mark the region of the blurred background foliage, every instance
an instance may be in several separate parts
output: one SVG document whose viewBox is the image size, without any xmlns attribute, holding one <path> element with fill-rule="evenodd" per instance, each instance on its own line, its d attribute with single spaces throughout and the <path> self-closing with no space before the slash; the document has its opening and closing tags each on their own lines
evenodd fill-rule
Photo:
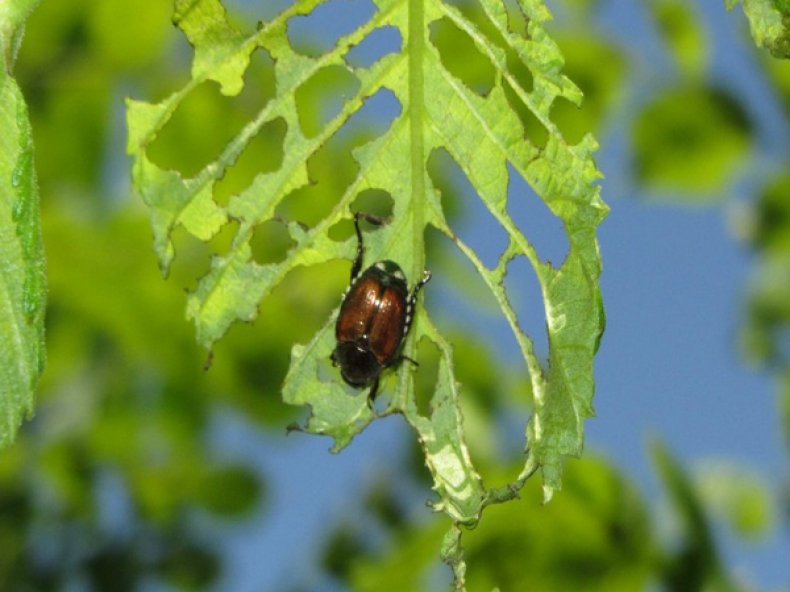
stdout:
<svg viewBox="0 0 790 592">
<path fill-rule="evenodd" d="M 279 394 L 292 342 L 305 342 L 331 311 L 347 280 L 348 266 L 340 262 L 292 274 L 270 298 L 254 325 L 236 325 L 215 349 L 210 371 L 184 316 L 184 290 L 208 268 L 210 253 L 224 251 L 233 232 L 221 232 L 209 246 L 182 236 L 176 240 L 177 262 L 167 282 L 159 276 L 143 207 L 130 192 L 124 146 L 123 97 L 163 97 L 187 80 L 192 51 L 171 25 L 167 1 L 57 0 L 43 2 L 29 20 L 16 74 L 28 100 L 35 135 L 50 289 L 47 338 L 48 362 L 34 419 L 26 424 L 16 445 L 0 453 L 0 590 L 115 590 L 220 589 L 230 565 L 220 534 L 235 523 L 267 528 L 267 475 L 246 459 L 227 453 L 217 441 L 231 418 L 278 437 L 300 411 L 282 405 Z M 689 472 L 658 442 L 653 447 L 654 464 L 668 501 L 662 515 L 674 526 L 669 538 L 647 499 L 606 459 L 591 457 L 568 463 L 563 492 L 539 511 L 539 482 L 530 481 L 520 501 L 488 509 L 479 528 L 465 534 L 469 591 L 510 590 L 734 590 L 740 587 L 719 555 L 717 537 L 723 527 L 747 539 L 759 538 L 783 520 L 768 486 L 736 465 L 721 465 Z M 665 45 L 669 73 L 635 92 L 628 81 L 635 73 L 627 51 L 588 25 L 598 1 L 552 2 L 559 18 L 553 30 L 567 60 L 566 71 L 585 93 L 584 109 L 559 104 L 552 115 L 569 141 L 614 124 L 630 128 L 634 182 L 655 198 L 695 204 L 725 199 L 733 174 L 750 162 L 754 132 L 744 104 L 706 75 L 710 48 L 694 8 L 679 0 L 651 0 L 647 4 Z M 444 590 L 450 577 L 437 558 L 446 523 L 421 505 L 430 483 L 415 443 L 411 451 L 381 473 L 364 495 L 365 506 L 327 519 L 325 532 L 312 534 L 322 546 L 320 570 L 327 590 Z M 787 160 L 761 176 L 756 197 L 740 209 L 735 232 L 756 255 L 742 339 L 747 357 L 776 371 L 790 446 L 790 183 Z M 469 445 L 487 483 L 511 479 L 524 444 L 500 438 L 502 422 L 528 416 L 529 385 L 524 376 L 505 366 L 475 335 L 456 327 L 453 335 Z M 271 57 L 256 53 L 241 96 L 226 98 L 211 84 L 192 94 L 150 153 L 157 162 L 187 173 L 196 171 L 274 93 Z M 378 122 L 362 120 L 339 133 L 308 164 L 313 184 L 291 195 L 278 214 L 310 224 L 326 212 L 356 172 L 350 150 L 375 136 Z M 217 188 L 220 203 L 282 157 L 283 129 L 275 124 L 266 127 Z M 448 69 L 484 94 L 491 65 L 462 58 L 463 34 L 442 22 L 431 30 L 432 43 L 448 49 Z M 305 130 L 315 126 L 349 82 L 340 70 L 327 72 L 298 96 Z M 466 271 L 453 266 L 447 243 L 433 241 L 428 252 L 459 292 L 477 301 Z M 450 213 L 461 214 L 453 168 L 437 157 L 431 171 Z M 288 236 L 274 223 L 255 239 L 256 261 L 284 256 Z M 762 56 L 763 66 L 790 117 L 790 64 Z M 426 347 L 420 349 L 420 390 L 428 389 L 437 355 Z M 385 215 L 391 206 L 385 194 L 360 195 L 357 207 Z M 472 19 L 481 20 L 480 7 L 471 0 L 455 0 Z M 250 28 L 251 3 L 237 3 L 238 22 Z M 350 225 L 333 229 L 339 239 L 351 235 Z M 521 113 L 528 130 L 540 134 L 527 113 Z M 317 590 L 296 578 L 292 590 Z"/>
</svg>

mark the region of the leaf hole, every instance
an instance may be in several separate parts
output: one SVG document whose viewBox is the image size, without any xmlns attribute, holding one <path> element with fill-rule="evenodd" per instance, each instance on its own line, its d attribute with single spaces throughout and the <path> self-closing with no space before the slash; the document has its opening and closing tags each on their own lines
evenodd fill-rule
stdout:
<svg viewBox="0 0 790 592">
<path fill-rule="evenodd" d="M 277 214 L 284 219 L 297 221 L 311 228 L 327 217 L 337 204 L 338 198 L 342 195 L 355 176 L 357 167 L 351 155 L 351 147 L 341 142 L 322 145 L 308 160 L 307 165 L 309 183 L 297 188 L 286 196 L 276 208 Z"/>
<path fill-rule="evenodd" d="M 508 103 L 520 120 L 523 127 L 525 138 L 529 143 L 538 148 L 544 148 L 548 139 L 548 131 L 545 127 L 519 96 L 516 93 L 512 86 L 506 82 L 503 86 L 505 96 Z"/>
<path fill-rule="evenodd" d="M 546 204 L 534 191 L 518 172 L 509 163 L 508 168 L 509 179 L 507 211 L 511 218 L 533 246 L 542 260 L 550 263 L 556 268 L 560 267 L 567 256 L 569 249 L 569 242 L 561 219 L 553 214 Z"/>
<path fill-rule="evenodd" d="M 361 107 L 351 116 L 340 133 L 351 136 L 355 147 L 363 145 L 383 135 L 389 130 L 393 123 L 402 114 L 402 106 L 394 93 L 386 88 L 381 88 L 376 93 L 365 99 Z"/>
<path fill-rule="evenodd" d="M 485 205 L 473 186 L 457 163 L 443 147 L 432 152 L 428 162 L 428 172 L 435 185 L 439 189 L 444 210 L 451 217 L 453 230 L 466 244 L 472 248 L 486 267 L 493 268 L 497 265 L 500 253 L 506 248 L 508 242 L 506 233 Z"/>
<path fill-rule="evenodd" d="M 505 53 L 507 70 L 523 90 L 528 93 L 532 91 L 534 84 L 534 79 L 532 73 L 518 54 L 505 39 L 492 21 L 488 18 L 479 2 L 475 0 L 447 0 L 447 3 L 455 7 L 463 14 L 465 18 L 472 22 L 483 35 L 489 43 Z M 526 26 L 525 17 L 518 7 L 508 10 L 508 27 L 512 29 Z"/>
<path fill-rule="evenodd" d="M 340 38 L 352 32 L 371 19 L 377 9 L 370 0 L 330 0 L 319 5 L 308 14 L 292 17 L 287 24 L 287 35 L 292 47 L 296 52 L 309 57 L 317 57 L 323 55 L 335 46 Z"/>
<path fill-rule="evenodd" d="M 577 144 L 591 130 L 588 126 L 589 122 L 582 108 L 571 101 L 562 96 L 557 96 L 552 103 L 551 108 L 551 119 L 559 129 L 564 140 L 571 145 Z"/>
<path fill-rule="evenodd" d="M 260 16 L 251 3 L 244 0 L 221 0 L 221 5 L 224 12 L 224 17 L 228 25 L 244 36 L 248 36 L 254 32 L 253 28 L 256 20 L 260 20 Z M 192 0 L 192 4 L 196 4 L 200 3 Z"/>
<path fill-rule="evenodd" d="M 235 162 L 227 168 L 224 175 L 214 186 L 214 199 L 221 206 L 227 206 L 230 197 L 241 192 L 249 186 L 258 174 L 276 171 L 281 167 L 284 157 L 283 144 L 287 129 L 287 124 L 284 118 L 278 118 L 264 124 L 256 134 L 252 137 Z"/>
<path fill-rule="evenodd" d="M 394 93 L 388 89 L 383 88 L 363 101 L 362 106 L 353 113 L 342 127 L 331 137 L 326 146 L 333 151 L 350 154 L 351 150 L 362 146 L 385 134 L 402 111 L 401 105 Z M 357 171 L 359 167 L 354 158 L 354 166 Z"/>
<path fill-rule="evenodd" d="M 350 48 L 345 55 L 345 59 L 346 63 L 355 68 L 368 68 L 380 60 L 387 55 L 400 52 L 402 48 L 403 42 L 400 31 L 397 27 L 391 26 L 383 26 L 375 29 L 368 34 L 360 43 Z"/>
<path fill-rule="evenodd" d="M 352 212 L 361 212 L 373 214 L 385 218 L 391 216 L 393 200 L 386 191 L 375 189 L 369 189 L 360 193 L 350 208 Z M 355 236 L 354 222 L 349 218 L 345 218 L 332 225 L 328 231 L 328 235 L 331 240 L 338 242 L 343 242 Z M 363 241 L 365 236 L 383 230 L 383 225 L 374 225 L 363 219 L 360 222 L 360 228 L 363 233 Z"/>
<path fill-rule="evenodd" d="M 464 332 L 456 330 L 457 339 L 451 332 L 448 336 L 453 344 L 454 348 L 454 362 L 456 379 L 464 386 L 464 399 L 469 401 L 488 416 L 492 416 L 495 412 L 498 405 L 502 403 L 502 395 L 498 392 L 504 384 L 503 377 L 499 371 L 503 370 L 494 360 L 491 349 L 483 342 L 463 338 Z"/>
<path fill-rule="evenodd" d="M 378 189 L 366 189 L 359 193 L 350 206 L 350 211 L 370 214 L 386 219 L 392 216 L 394 201 L 392 197 L 388 192 Z M 354 225 L 351 219 L 343 219 L 334 224 L 328 231 L 328 235 L 331 240 L 338 242 L 344 242 L 355 235 Z M 360 222 L 360 227 L 364 234 L 377 232 L 383 229 L 383 225 L 374 225 L 363 219 Z"/>
<path fill-rule="evenodd" d="M 195 290 L 200 279 L 209 272 L 212 258 L 215 254 L 212 246 L 194 236 L 181 225 L 177 225 L 172 231 L 170 237 L 174 247 L 176 255 L 171 263 L 169 274 L 169 278 L 179 286 L 191 292 Z"/>
<path fill-rule="evenodd" d="M 375 215 L 384 218 L 391 217 L 393 210 L 394 200 L 389 192 L 379 189 L 366 189 L 359 193 L 350 206 L 351 212 L 362 212 Z"/>
<path fill-rule="evenodd" d="M 229 16 L 229 22 L 238 23 L 236 28 L 245 29 L 242 25 L 246 25 L 260 21 L 269 21 L 273 19 L 287 8 L 294 4 L 295 0 L 267 0 L 264 2 L 252 2 L 249 0 L 222 0 L 222 3 L 225 7 Z"/>
<path fill-rule="evenodd" d="M 295 242 L 289 234 L 286 226 L 280 220 L 269 220 L 256 226 L 250 241 L 253 260 L 259 264 L 265 264 L 278 263 L 284 260 L 289 250 L 295 246 Z"/>
<path fill-rule="evenodd" d="M 257 18 L 267 21 L 273 20 L 274 18 L 296 2 L 298 0 L 266 0 L 266 2 L 256 2 L 252 3 L 248 0 L 231 0 L 237 3 L 249 7 L 251 3 L 255 8 Z"/>
<path fill-rule="evenodd" d="M 327 234 L 331 240 L 341 243 L 344 242 L 353 236 L 355 232 L 351 221 L 347 219 L 342 219 L 330 227 Z"/>
<path fill-rule="evenodd" d="M 241 104 L 249 115 L 248 120 L 253 119 L 264 106 L 276 96 L 276 89 L 275 63 L 269 52 L 263 48 L 259 47 L 251 54 L 249 64 L 244 74 L 244 86 L 238 97 Z"/>
<path fill-rule="evenodd" d="M 307 162 L 308 174 L 311 182 L 295 190 L 285 197 L 276 209 L 277 214 L 284 219 L 297 221 L 311 228 L 328 216 L 336 206 L 339 196 L 343 195 L 359 169 L 351 155 L 351 147 L 338 141 L 330 146 L 325 144 L 314 153 Z"/>
<path fill-rule="evenodd" d="M 545 367 L 548 357 L 548 337 L 545 310 L 541 288 L 535 271 L 525 257 L 521 256 L 510 261 L 507 268 L 508 272 L 505 279 L 505 287 L 512 307 L 516 313 L 522 330 L 532 339 L 535 349 L 535 353 Z"/>
<path fill-rule="evenodd" d="M 479 51 L 470 36 L 459 28 L 446 17 L 429 24 L 430 40 L 439 52 L 441 62 L 447 71 L 475 93 L 484 97 L 488 95 L 493 88 L 495 77 L 495 69 L 490 60 Z"/>
<path fill-rule="evenodd" d="M 326 322 L 332 311 L 339 306 L 341 297 L 348 285 L 350 264 L 341 260 L 332 261 L 308 266 L 298 266 L 289 271 L 282 282 L 275 288 L 260 311 L 260 318 L 267 322 L 260 326 L 283 327 L 282 319 L 287 319 L 287 328 L 283 328 L 284 354 L 287 360 L 292 342 L 305 343 L 310 341 Z M 326 376 L 321 375 L 322 380 L 343 382 L 338 373 L 329 360 L 329 354 L 334 346 L 334 326 L 331 327 L 332 343 L 318 368 L 323 369 L 325 360 Z"/>
<path fill-rule="evenodd" d="M 438 378 L 440 355 L 438 347 L 430 339 L 423 337 L 419 342 L 416 349 L 416 360 L 419 364 L 415 374 L 415 402 L 419 416 L 430 418 L 432 411 L 431 403 L 436 389 Z M 405 359 L 402 364 L 407 365 L 412 363 Z"/>
<path fill-rule="evenodd" d="M 176 170 L 186 177 L 192 177 L 208 163 L 216 159 L 227 145 L 239 132 L 253 115 L 244 106 L 239 96 L 229 97 L 222 95 L 217 84 L 209 81 L 199 85 L 183 100 L 169 121 L 159 133 L 147 151 L 148 157 L 161 168 Z"/>
<path fill-rule="evenodd" d="M 529 24 L 527 16 L 518 3 L 518 0 L 504 0 L 505 5 L 508 17 L 508 29 L 515 34 L 521 35 L 523 37 L 528 37 L 529 35 L 528 26 Z"/>
<path fill-rule="evenodd" d="M 464 335 L 474 334 L 479 342 L 492 344 L 498 354 L 518 352 L 517 344 L 491 290 L 486 285 L 470 261 L 457 249 L 452 241 L 442 233 L 431 227 L 426 232 L 427 268 L 434 272 L 425 297 L 433 318 L 443 334 L 459 334 L 458 327 L 462 326 Z M 518 361 L 517 354 L 512 360 Z M 440 302 L 439 306 L 432 305 Z"/>
<path fill-rule="evenodd" d="M 340 113 L 346 100 L 357 92 L 359 88 L 359 80 L 344 66 L 335 65 L 321 68 L 295 91 L 295 99 L 301 128 L 306 138 L 312 138 L 319 134 L 326 125 Z"/>
<path fill-rule="evenodd" d="M 222 255 L 228 253 L 237 234 L 240 226 L 239 221 L 231 219 L 221 227 L 221 228 L 210 240 L 207 244 L 215 254 Z"/>
<path fill-rule="evenodd" d="M 382 89 L 364 102 L 362 106 L 345 125 L 310 157 L 307 162 L 308 172 L 311 183 L 294 191 L 278 206 L 277 211 L 283 218 L 298 220 L 312 227 L 325 218 L 337 204 L 338 198 L 344 194 L 359 172 L 359 165 L 352 155 L 352 150 L 370 141 L 374 138 L 384 133 L 401 111 L 400 103 L 392 92 L 387 89 Z"/>
</svg>

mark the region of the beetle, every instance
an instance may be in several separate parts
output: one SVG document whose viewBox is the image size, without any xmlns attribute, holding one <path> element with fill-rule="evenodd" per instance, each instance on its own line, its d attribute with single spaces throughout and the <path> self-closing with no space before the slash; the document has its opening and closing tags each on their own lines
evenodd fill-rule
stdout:
<svg viewBox="0 0 790 592">
<path fill-rule="evenodd" d="M 384 219 L 358 212 L 354 214 L 354 224 L 357 237 L 357 251 L 355 260 L 352 266 L 350 284 L 343 297 L 335 328 L 336 345 L 330 357 L 333 365 L 340 367 L 341 376 L 346 383 L 355 388 L 369 387 L 368 402 L 371 406 L 378 391 L 380 375 L 385 370 L 405 360 L 418 363 L 399 353 L 413 321 L 416 301 L 420 290 L 431 278 L 431 271 L 425 270 L 421 279 L 409 293 L 405 275 L 398 264 L 390 260 L 377 261 L 360 274 L 364 255 L 364 245 L 359 223 L 361 217 L 376 225 L 383 223 Z"/>
</svg>

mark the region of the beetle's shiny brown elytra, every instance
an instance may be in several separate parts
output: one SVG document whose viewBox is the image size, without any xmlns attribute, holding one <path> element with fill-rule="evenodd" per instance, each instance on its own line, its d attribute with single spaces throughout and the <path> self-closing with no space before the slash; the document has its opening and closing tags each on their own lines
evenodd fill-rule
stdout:
<svg viewBox="0 0 790 592">
<path fill-rule="evenodd" d="M 394 261 L 385 260 L 376 262 L 359 276 L 364 250 L 359 221 L 361 215 L 374 224 L 381 224 L 381 219 L 368 215 L 355 213 L 354 221 L 358 242 L 357 255 L 352 268 L 350 286 L 343 298 L 335 329 L 337 344 L 331 356 L 332 363 L 340 366 L 341 375 L 346 383 L 357 388 L 372 386 L 367 399 L 372 403 L 378 391 L 379 377 L 384 370 L 408 358 L 400 354 L 401 347 L 413 320 L 414 308 L 419 290 L 432 278 L 428 270 L 409 294 L 405 274 Z"/>
</svg>

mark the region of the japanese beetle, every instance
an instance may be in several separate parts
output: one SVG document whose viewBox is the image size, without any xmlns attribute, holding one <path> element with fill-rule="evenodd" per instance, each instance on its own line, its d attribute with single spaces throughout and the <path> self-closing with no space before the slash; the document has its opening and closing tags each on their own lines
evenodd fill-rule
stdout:
<svg viewBox="0 0 790 592">
<path fill-rule="evenodd" d="M 343 297 L 335 329 L 337 344 L 331 355 L 332 364 L 340 367 L 341 376 L 346 383 L 355 388 L 371 387 L 368 396 L 369 403 L 373 402 L 378 391 L 380 374 L 386 369 L 396 365 L 404 359 L 415 362 L 399 353 L 413 319 L 416 301 L 419 291 L 431 279 L 431 273 L 425 270 L 421 279 L 409 293 L 405 276 L 399 265 L 389 260 L 377 261 L 360 274 L 364 252 L 363 240 L 358 221 L 362 216 L 371 223 L 381 224 L 384 220 L 367 214 L 355 213 L 354 222 L 358 242 L 356 258 L 352 266 L 350 285 Z"/>
</svg>

